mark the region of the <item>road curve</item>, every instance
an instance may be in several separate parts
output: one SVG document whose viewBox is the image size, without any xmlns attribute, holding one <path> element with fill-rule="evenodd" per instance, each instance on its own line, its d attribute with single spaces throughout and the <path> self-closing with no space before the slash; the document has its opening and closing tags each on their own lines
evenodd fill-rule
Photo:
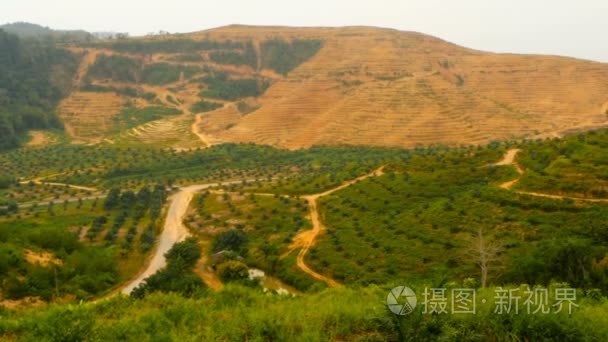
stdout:
<svg viewBox="0 0 608 342">
<path fill-rule="evenodd" d="M 209 188 L 226 185 L 240 184 L 249 180 L 234 181 L 199 185 L 194 185 L 180 188 L 178 192 L 173 195 L 169 198 L 170 204 L 162 232 L 151 260 L 145 270 L 121 289 L 121 292 L 128 295 L 148 277 L 154 274 L 166 265 L 165 254 L 170 250 L 173 245 L 186 239 L 191 234 L 183 224 L 183 218 L 195 193 Z"/>
<path fill-rule="evenodd" d="M 525 171 L 519 164 L 516 159 L 517 156 L 521 150 L 516 148 L 506 151 L 504 159 L 492 165 L 497 166 L 514 166 L 519 175 L 516 179 L 502 183 L 499 187 L 506 190 L 512 190 L 513 186 L 518 183 L 525 173 Z M 519 190 L 513 191 L 518 194 L 551 199 L 562 200 L 566 199 L 583 202 L 604 203 L 608 202 L 608 199 L 604 198 L 575 197 L 571 196 L 559 195 Z"/>
<path fill-rule="evenodd" d="M 321 220 L 318 209 L 318 199 L 346 188 L 358 182 L 370 177 L 375 177 L 383 175 L 384 165 L 370 173 L 346 182 L 339 186 L 322 193 L 304 196 L 301 196 L 308 201 L 311 221 L 313 228 L 297 235 L 294 239 L 294 243 L 290 247 L 290 251 L 301 248 L 297 256 L 296 261 L 297 267 L 301 270 L 317 280 L 325 282 L 329 287 L 342 287 L 339 283 L 333 279 L 319 273 L 310 268 L 305 262 L 305 258 L 310 249 L 315 245 L 317 237 L 326 229 Z"/>
</svg>

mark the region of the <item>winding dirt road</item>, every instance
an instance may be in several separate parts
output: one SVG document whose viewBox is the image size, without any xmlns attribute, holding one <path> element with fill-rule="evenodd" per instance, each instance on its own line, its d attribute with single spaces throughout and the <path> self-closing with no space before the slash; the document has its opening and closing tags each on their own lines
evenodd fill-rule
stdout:
<svg viewBox="0 0 608 342">
<path fill-rule="evenodd" d="M 311 269 L 305 262 L 305 258 L 310 249 L 314 246 L 317 238 L 326 228 L 321 221 L 318 209 L 318 199 L 346 188 L 366 178 L 379 176 L 383 175 L 384 165 L 370 173 L 349 181 L 337 187 L 322 193 L 305 196 L 301 196 L 308 201 L 310 213 L 311 221 L 313 228 L 297 235 L 290 247 L 288 254 L 294 250 L 300 248 L 296 261 L 298 266 L 301 270 L 317 280 L 325 282 L 329 287 L 338 287 L 343 286 L 335 280 L 318 273 Z"/>
<path fill-rule="evenodd" d="M 191 234 L 183 224 L 183 218 L 195 193 L 205 189 L 225 185 L 239 184 L 250 180 L 241 180 L 236 181 L 189 186 L 180 188 L 178 192 L 170 197 L 170 204 L 162 232 L 153 255 L 146 269 L 135 278 L 122 288 L 121 292 L 125 294 L 129 294 L 147 278 L 163 268 L 166 264 L 165 253 L 169 251 L 173 245 L 186 239 Z"/>
<path fill-rule="evenodd" d="M 280 257 L 283 258 L 299 248 L 299 251 L 296 260 L 297 267 L 302 271 L 319 281 L 325 282 L 329 287 L 341 287 L 342 285 L 333 279 L 323 275 L 315 271 L 306 264 L 305 258 L 310 249 L 315 245 L 317 238 L 326 228 L 323 224 L 318 209 L 318 199 L 346 188 L 364 179 L 383 175 L 385 166 L 383 166 L 369 173 L 346 182 L 339 186 L 321 193 L 309 195 L 299 196 L 308 202 L 310 217 L 312 225 L 312 229 L 301 232 L 295 237 L 287 252 Z M 270 193 L 245 193 L 260 196 L 277 196 L 276 194 Z M 224 191 L 210 191 L 214 193 L 231 193 Z M 283 197 L 295 197 L 288 195 L 277 195 Z"/>
<path fill-rule="evenodd" d="M 495 166 L 514 166 L 520 176 L 514 180 L 505 182 L 499 185 L 500 188 L 507 190 L 511 190 L 513 186 L 519 182 L 526 171 L 518 164 L 516 159 L 517 155 L 522 150 L 518 149 L 509 149 L 502 160 L 492 165 Z M 608 199 L 598 198 L 577 197 L 534 192 L 519 190 L 514 191 L 519 194 L 545 198 L 562 200 L 567 199 L 586 202 L 608 202 Z"/>
</svg>

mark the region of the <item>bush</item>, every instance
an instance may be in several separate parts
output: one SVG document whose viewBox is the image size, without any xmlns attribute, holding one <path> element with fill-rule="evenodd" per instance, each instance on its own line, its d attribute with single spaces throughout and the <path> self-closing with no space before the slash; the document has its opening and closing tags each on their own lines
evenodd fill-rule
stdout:
<svg viewBox="0 0 608 342">
<path fill-rule="evenodd" d="M 182 242 L 175 244 L 165 255 L 167 262 L 167 266 L 151 276 L 145 279 L 143 283 L 133 290 L 131 296 L 135 298 L 144 298 L 148 293 L 157 292 L 176 292 L 186 296 L 193 296 L 205 287 L 199 276 L 193 273 L 192 269 L 201 255 L 201 250 L 194 238 L 190 238 Z"/>
<path fill-rule="evenodd" d="M 219 235 L 214 239 L 212 248 L 213 252 L 219 252 L 225 250 L 229 250 L 233 251 L 238 252 L 242 249 L 247 242 L 247 237 L 242 231 L 238 230 L 230 230 Z"/>
<path fill-rule="evenodd" d="M 246 279 L 248 278 L 248 269 L 247 265 L 240 261 L 232 260 L 231 261 L 227 261 L 221 264 L 217 268 L 217 272 L 221 280 L 225 282 L 236 281 Z"/>
</svg>

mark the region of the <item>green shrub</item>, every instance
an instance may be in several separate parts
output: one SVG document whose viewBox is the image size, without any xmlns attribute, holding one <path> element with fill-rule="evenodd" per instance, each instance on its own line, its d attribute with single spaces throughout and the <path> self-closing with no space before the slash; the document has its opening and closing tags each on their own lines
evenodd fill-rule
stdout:
<svg viewBox="0 0 608 342">
<path fill-rule="evenodd" d="M 242 231 L 233 229 L 220 234 L 214 239 L 212 248 L 213 252 L 218 252 L 226 250 L 230 250 L 235 252 L 239 252 L 244 246 L 247 242 L 247 236 Z"/>
<path fill-rule="evenodd" d="M 205 287 L 199 276 L 193 273 L 192 269 L 201 255 L 201 251 L 196 239 L 189 238 L 184 241 L 176 244 L 165 254 L 167 262 L 167 266 L 153 275 L 145 279 L 143 283 L 133 290 L 131 296 L 135 298 L 143 298 L 148 294 L 154 292 L 176 292 L 186 296 L 192 296 L 200 292 Z"/>
<path fill-rule="evenodd" d="M 227 282 L 243 280 L 248 278 L 248 269 L 247 265 L 240 261 L 232 260 L 221 263 L 217 268 L 217 273 L 222 281 Z"/>
<path fill-rule="evenodd" d="M 200 101 L 195 103 L 191 106 L 190 111 L 193 113 L 199 113 L 212 111 L 217 109 L 223 107 L 223 105 L 219 103 L 203 101 Z"/>
</svg>

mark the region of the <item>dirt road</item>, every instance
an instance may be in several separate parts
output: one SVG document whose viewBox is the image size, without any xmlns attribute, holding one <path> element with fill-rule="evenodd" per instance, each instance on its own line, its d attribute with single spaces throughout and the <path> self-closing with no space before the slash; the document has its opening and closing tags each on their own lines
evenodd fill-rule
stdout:
<svg viewBox="0 0 608 342">
<path fill-rule="evenodd" d="M 205 189 L 211 188 L 220 185 L 226 185 L 239 184 L 245 182 L 245 180 L 197 185 L 180 188 L 178 192 L 170 197 L 170 204 L 163 229 L 151 260 L 146 269 L 135 278 L 122 288 L 121 292 L 125 294 L 129 294 L 147 278 L 158 271 L 166 265 L 165 253 L 169 251 L 173 245 L 186 239 L 190 234 L 188 230 L 183 224 L 183 218 L 195 193 Z"/>
<path fill-rule="evenodd" d="M 516 161 L 516 157 L 521 150 L 519 149 L 509 149 L 505 154 L 504 158 L 500 161 L 491 165 L 496 166 L 506 166 L 513 165 L 520 176 L 514 180 L 508 181 L 503 183 L 499 185 L 500 188 L 509 190 L 517 183 L 518 183 L 524 173 L 524 171 Z"/>
<path fill-rule="evenodd" d="M 506 166 L 510 165 L 514 166 L 519 174 L 518 178 L 514 180 L 508 181 L 503 183 L 499 185 L 500 188 L 508 190 L 512 189 L 512 187 L 520 181 L 521 177 L 525 174 L 525 170 L 517 163 L 516 159 L 517 155 L 521 150 L 519 149 L 511 149 L 506 152 L 504 159 L 492 165 L 497 166 Z M 560 199 L 558 200 L 568 199 L 576 201 L 591 202 L 608 202 L 608 199 L 577 197 L 533 192 L 520 190 L 515 192 L 519 194 L 531 196 L 538 197 L 553 199 Z"/>
<path fill-rule="evenodd" d="M 310 213 L 311 221 L 313 228 L 297 235 L 289 249 L 292 251 L 301 247 L 296 259 L 297 265 L 301 270 L 317 280 L 325 282 L 329 287 L 339 287 L 342 285 L 330 278 L 316 272 L 309 267 L 305 261 L 305 256 L 314 245 L 318 236 L 326 229 L 321 220 L 318 210 L 318 199 L 336 192 L 348 187 L 359 181 L 363 180 L 370 177 L 376 177 L 383 174 L 384 165 L 370 173 L 344 183 L 337 187 L 322 193 L 305 196 L 301 196 L 308 201 Z"/>
<path fill-rule="evenodd" d="M 383 175 L 384 165 L 370 173 L 348 181 L 334 188 L 321 193 L 309 195 L 300 196 L 308 202 L 310 217 L 313 228 L 302 232 L 295 237 L 292 243 L 289 247 L 288 252 L 282 255 L 284 257 L 299 249 L 296 261 L 298 268 L 317 280 L 324 282 L 331 287 L 338 287 L 343 286 L 335 280 L 316 272 L 307 265 L 305 261 L 305 257 L 311 248 L 315 245 L 317 237 L 326 229 L 321 220 L 318 209 L 318 199 L 346 188 L 366 178 L 379 176 Z M 270 193 L 246 193 L 261 196 L 277 196 L 276 194 Z M 212 191 L 214 193 L 231 193 L 224 191 Z M 294 197 L 289 195 L 277 195 L 283 197 Z"/>
</svg>

